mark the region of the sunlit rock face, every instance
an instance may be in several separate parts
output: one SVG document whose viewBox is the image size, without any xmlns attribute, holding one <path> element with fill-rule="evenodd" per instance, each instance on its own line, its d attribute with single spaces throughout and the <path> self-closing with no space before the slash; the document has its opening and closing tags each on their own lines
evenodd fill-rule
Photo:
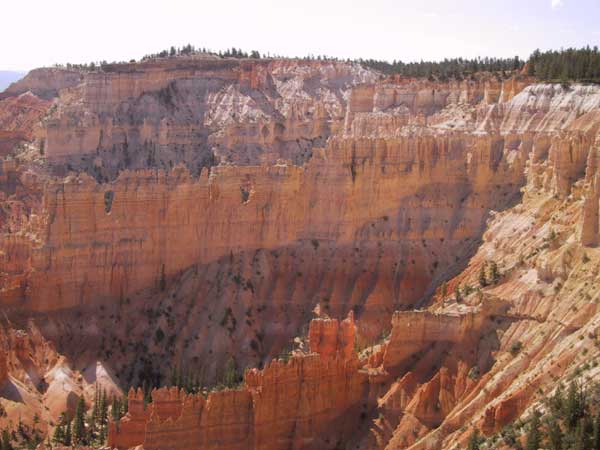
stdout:
<svg viewBox="0 0 600 450">
<path fill-rule="evenodd" d="M 202 395 L 188 395 L 176 388 L 152 391 L 153 402 L 144 409 L 143 392 L 130 390 L 128 398 L 130 412 L 120 423 L 110 423 L 109 446 L 119 448 L 128 448 L 140 445 L 148 449 L 202 449 L 206 448 L 233 449 L 277 449 L 300 448 L 311 449 L 328 448 L 349 438 L 360 420 L 360 412 L 366 410 L 362 403 L 367 390 L 368 376 L 359 370 L 359 362 L 353 349 L 349 351 L 347 340 L 356 332 L 354 322 L 351 316 L 340 323 L 334 319 L 312 321 L 310 327 L 311 354 L 295 354 L 288 362 L 275 360 L 263 370 L 252 369 L 246 372 L 244 387 L 208 393 L 206 398 Z"/>
<path fill-rule="evenodd" d="M 94 304 L 126 296 L 173 276 L 196 263 L 206 264 L 242 250 L 314 245 L 312 241 L 332 243 L 336 249 L 366 247 L 362 260 L 396 259 L 380 266 L 396 266 L 392 273 L 357 275 L 371 292 L 355 302 L 361 308 L 370 297 L 370 310 L 393 310 L 395 305 L 415 304 L 429 289 L 441 266 L 452 265 L 465 240 L 478 239 L 488 210 L 512 202 L 522 180 L 522 157 L 506 158 L 505 137 L 408 128 L 390 137 L 386 131 L 364 132 L 364 137 L 345 133 L 342 125 L 359 120 L 354 114 L 362 91 L 377 76 L 357 66 L 339 63 L 252 62 L 194 60 L 170 66 L 166 63 L 147 63 L 135 71 L 129 66 L 118 66 L 105 73 L 88 73 L 81 84 L 63 91 L 41 125 L 50 170 L 79 169 L 82 173 L 48 181 L 44 189 L 44 204 L 41 213 L 49 221 L 36 237 L 41 241 L 20 266 L 30 266 L 31 282 L 22 292 L 32 310 L 47 310 Z M 485 89 L 481 83 L 469 87 L 454 83 L 444 87 L 443 102 L 425 94 L 426 87 L 415 83 L 399 87 L 372 86 L 371 109 L 395 119 L 400 104 L 408 98 L 416 105 L 408 114 L 435 114 L 462 97 L 475 109 L 480 99 L 468 90 Z M 159 131 L 159 127 L 185 127 L 192 123 L 204 130 L 202 140 L 187 139 L 192 135 Z M 224 165 L 230 158 L 225 153 L 238 151 L 249 160 L 233 166 Z M 286 154 L 292 142 L 301 160 Z M 237 148 L 257 144 L 255 159 L 251 149 Z M 156 145 L 152 156 L 143 150 Z M 106 261 L 105 270 L 97 267 L 99 261 Z M 351 87 L 362 82 L 356 95 Z M 382 296 L 393 299 L 382 306 Z M 183 83 L 181 92 L 171 84 Z M 171 158 L 175 146 L 179 156 Z M 349 299 L 332 300 L 332 305 Z"/>
<path fill-rule="evenodd" d="M 216 381 L 231 355 L 239 367 L 265 367 L 247 374 L 244 389 L 190 398 L 176 391 L 157 391 L 157 408 L 151 415 L 137 393 L 130 394 L 130 419 L 112 438 L 121 447 L 167 448 L 174 435 L 194 448 L 205 448 L 215 430 L 232 438 L 217 448 L 335 448 L 336 440 L 359 442 L 360 448 L 442 448 L 466 439 L 467 424 L 478 424 L 491 433 L 525 412 L 537 388 L 548 389 L 553 377 L 566 376 L 579 355 L 558 345 L 581 330 L 594 334 L 595 308 L 573 293 L 592 285 L 599 237 L 598 132 L 600 125 L 600 88 L 538 84 L 522 76 L 501 81 L 492 76 L 447 83 L 388 78 L 355 64 L 329 61 L 245 60 L 193 57 L 108 66 L 98 73 L 45 68 L 33 72 L 3 94 L 0 104 L 0 304 L 4 312 L 22 322 L 34 317 L 37 332 L 34 347 L 50 341 L 61 364 L 36 369 L 49 386 L 47 423 L 82 394 L 90 402 L 89 385 L 71 381 L 92 372 L 109 386 L 139 384 L 145 366 L 157 368 L 151 375 L 163 383 L 171 362 L 204 373 L 208 383 Z M 297 336 L 309 335 L 310 350 L 286 364 L 270 361 Z M 504 274 L 501 282 L 474 292 L 482 264 L 495 260 Z M 0 355 L 0 383 L 9 383 L 23 374 L 8 352 Z M 371 344 L 391 328 L 390 340 L 368 356 L 356 357 L 356 347 Z M 508 356 L 515 341 L 531 340 L 541 353 Z M 453 298 L 456 285 L 473 287 L 458 303 Z M 517 373 L 530 370 L 534 388 L 525 387 Z M 299 405 L 295 414 L 279 399 L 285 395 Z M 55 392 L 61 379 L 71 383 L 64 397 Z M 32 400 L 45 393 L 29 386 Z M 309 391 L 319 393 L 314 404 L 307 400 Z"/>
</svg>

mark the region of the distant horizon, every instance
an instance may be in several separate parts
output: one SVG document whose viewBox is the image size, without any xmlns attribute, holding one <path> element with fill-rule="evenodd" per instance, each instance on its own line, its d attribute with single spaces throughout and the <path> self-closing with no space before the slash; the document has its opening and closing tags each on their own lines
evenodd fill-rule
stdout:
<svg viewBox="0 0 600 450">
<path fill-rule="evenodd" d="M 425 0 L 417 4 L 403 0 L 373 0 L 367 5 L 351 2 L 306 0 L 301 4 L 284 1 L 262 0 L 247 3 L 240 0 L 225 0 L 203 4 L 191 3 L 181 0 L 145 2 L 108 0 L 90 16 L 75 0 L 57 0 L 53 2 L 24 0 L 7 4 L 2 10 L 8 18 L 26 18 L 28 29 L 44 32 L 44 39 L 35 39 L 36 33 L 24 33 L 21 19 L 8 21 L 0 30 L 0 40 L 11 43 L 5 50 L 0 66 L 4 70 L 22 71 L 68 63 L 81 64 L 93 61 L 127 61 L 174 46 L 181 47 L 187 44 L 223 51 L 232 47 L 291 57 L 302 57 L 312 54 L 348 59 L 400 60 L 406 62 L 425 60 L 434 61 L 453 58 L 495 57 L 504 58 L 518 56 L 525 61 L 536 48 L 543 50 L 600 45 L 600 3 L 595 0 L 532 0 L 526 3 L 516 0 L 491 0 L 482 4 L 475 0 L 457 0 L 451 3 L 441 0 Z"/>
</svg>

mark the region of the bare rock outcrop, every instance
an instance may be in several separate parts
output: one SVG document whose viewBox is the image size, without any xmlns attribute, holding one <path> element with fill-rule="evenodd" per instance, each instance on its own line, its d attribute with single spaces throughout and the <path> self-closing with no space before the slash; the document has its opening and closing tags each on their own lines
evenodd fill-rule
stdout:
<svg viewBox="0 0 600 450">
<path fill-rule="evenodd" d="M 50 102 L 36 96 L 30 92 L 26 92 L 21 95 L 0 100 L 0 156 L 4 157 L 9 154 L 16 145 L 20 143 L 30 141 L 38 137 L 35 135 L 40 121 L 47 111 L 50 106 Z M 43 153 L 45 144 L 40 142 L 41 150 Z"/>
<path fill-rule="evenodd" d="M 319 354 L 325 358 L 338 356 L 346 360 L 352 359 L 355 353 L 356 327 L 354 321 L 354 315 L 351 310 L 347 318 L 340 322 L 334 319 L 315 319 L 311 321 L 308 334 L 310 351 Z"/>
<path fill-rule="evenodd" d="M 83 73 L 79 71 L 60 68 L 42 68 L 32 70 L 24 77 L 18 81 L 10 85 L 5 91 L 0 94 L 0 99 L 16 96 L 29 92 L 37 96 L 48 100 L 57 96 L 61 90 L 78 85 L 83 78 Z"/>
<path fill-rule="evenodd" d="M 289 362 L 275 360 L 263 370 L 252 369 L 246 372 L 244 385 L 239 389 L 211 392 L 206 399 L 201 395 L 187 395 L 176 389 L 163 389 L 152 391 L 153 401 L 144 409 L 142 392 L 129 392 L 129 413 L 118 423 L 110 423 L 109 446 L 119 448 L 128 448 L 141 445 L 146 449 L 202 449 L 207 448 L 230 449 L 278 449 L 297 448 L 307 449 L 328 448 L 351 435 L 360 415 L 368 377 L 359 372 L 358 361 L 354 354 L 348 359 L 341 353 L 327 355 L 313 354 L 295 355 Z M 340 328 L 350 330 L 354 325 L 349 321 Z M 323 320 L 310 329 L 323 329 Z M 330 321 L 325 327 L 332 328 L 335 321 Z"/>
<path fill-rule="evenodd" d="M 78 398 L 83 396 L 87 405 L 92 403 L 98 389 L 104 389 L 109 397 L 122 394 L 114 378 L 109 375 L 100 363 L 94 362 L 87 367 L 74 368 L 71 361 L 57 351 L 54 344 L 46 339 L 33 321 L 28 321 L 26 327 L 18 328 L 10 324 L 0 326 L 0 404 L 5 414 L 0 416 L 0 427 L 13 431 L 17 429 L 19 423 L 36 428 L 41 435 L 50 435 L 54 426 L 63 414 L 74 416 Z"/>
</svg>

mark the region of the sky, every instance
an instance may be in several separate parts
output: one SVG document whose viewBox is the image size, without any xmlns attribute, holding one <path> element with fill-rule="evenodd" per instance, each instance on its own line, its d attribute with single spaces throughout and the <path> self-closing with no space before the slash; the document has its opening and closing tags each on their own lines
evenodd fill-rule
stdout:
<svg viewBox="0 0 600 450">
<path fill-rule="evenodd" d="M 287 56 L 297 56 L 325 54 L 342 58 L 369 58 L 406 61 L 437 60 L 447 57 L 514 56 L 525 58 L 536 48 L 549 49 L 600 45 L 600 0 L 295 0 L 192 0 L 105 0 L 92 2 L 88 0 L 5 0 L 0 8 L 3 18 L 0 30 L 0 70 L 27 70 L 56 63 L 129 60 L 173 46 L 179 47 L 188 43 L 217 50 L 233 47 Z"/>
</svg>

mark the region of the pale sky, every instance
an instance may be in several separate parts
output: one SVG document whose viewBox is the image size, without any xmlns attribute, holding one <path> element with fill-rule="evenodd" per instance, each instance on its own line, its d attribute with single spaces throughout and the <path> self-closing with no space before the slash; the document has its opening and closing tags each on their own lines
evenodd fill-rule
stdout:
<svg viewBox="0 0 600 450">
<path fill-rule="evenodd" d="M 172 45 L 182 46 L 188 43 L 217 50 L 233 47 L 294 56 L 326 54 L 343 58 L 371 58 L 406 61 L 452 57 L 496 56 L 507 57 L 517 54 L 525 59 L 535 48 L 545 49 L 600 44 L 600 0 L 295 0 L 192 0 L 105 0 L 92 2 L 84 0 L 3 0 L 0 9 L 3 19 L 0 28 L 0 70 L 24 70 L 56 63 L 140 59 L 144 54 L 157 52 Z"/>
</svg>

